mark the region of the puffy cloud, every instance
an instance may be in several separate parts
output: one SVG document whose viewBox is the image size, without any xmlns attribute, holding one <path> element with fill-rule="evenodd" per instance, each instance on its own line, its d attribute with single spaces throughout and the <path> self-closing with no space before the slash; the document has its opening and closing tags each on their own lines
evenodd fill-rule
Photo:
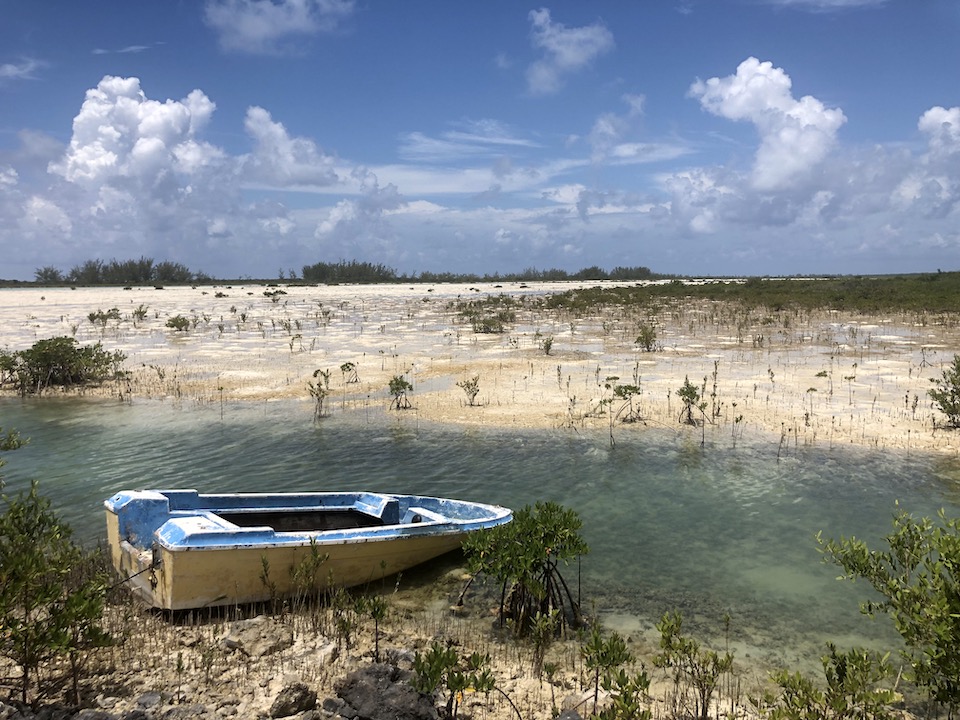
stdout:
<svg viewBox="0 0 960 720">
<path fill-rule="evenodd" d="M 95 185 L 121 178 L 153 184 L 170 172 L 192 172 L 219 159 L 223 154 L 211 146 L 196 141 L 195 134 L 207 123 L 216 106 L 200 90 L 194 90 L 183 100 L 162 102 L 147 99 L 141 89 L 138 79 L 105 76 L 95 89 L 88 90 L 83 104 L 73 123 L 73 133 L 69 146 L 62 158 L 50 164 L 49 170 L 71 182 Z"/>
<path fill-rule="evenodd" d="M 279 52 L 284 48 L 284 43 L 294 36 L 307 36 L 335 30 L 342 20 L 350 16 L 354 9 L 354 0 L 207 0 L 204 16 L 206 23 L 218 33 L 220 45 L 224 50 L 260 54 L 270 54 Z"/>
<path fill-rule="evenodd" d="M 247 112 L 244 127 L 256 144 L 253 153 L 244 157 L 241 164 L 244 180 L 276 187 L 325 186 L 335 183 L 337 179 L 333 159 L 322 152 L 313 141 L 305 138 L 291 137 L 282 123 L 274 121 L 269 112 L 259 107 L 250 107 Z"/>
<path fill-rule="evenodd" d="M 7 166 L 9 167 L 0 167 L 0 189 L 9 190 L 18 184 L 18 173 L 14 168 Z"/>
<path fill-rule="evenodd" d="M 835 144 L 838 130 L 847 121 L 841 110 L 826 108 L 822 102 L 809 95 L 797 100 L 791 94 L 791 80 L 783 70 L 751 57 L 739 64 L 735 75 L 694 82 L 689 93 L 699 99 L 703 108 L 714 114 L 727 119 L 752 122 L 759 133 L 761 142 L 755 158 L 752 179 L 755 189 L 762 191 L 782 190 L 805 179 L 811 170 L 823 161 Z"/>
<path fill-rule="evenodd" d="M 615 45 L 612 33 L 600 22 L 577 28 L 568 28 L 561 24 L 552 22 L 549 10 L 543 8 L 529 12 L 529 16 L 532 26 L 531 36 L 533 45 L 544 52 L 543 57 L 530 65 L 527 71 L 528 90 L 535 95 L 545 95 L 558 92 L 562 86 L 564 76 L 582 69 L 600 55 L 611 50 Z"/>
<path fill-rule="evenodd" d="M 929 136 L 929 144 L 931 153 L 937 156 L 948 155 L 960 151 L 960 106 L 947 109 L 938 106 L 930 109 L 923 114 L 918 123 L 919 130 Z"/>
</svg>

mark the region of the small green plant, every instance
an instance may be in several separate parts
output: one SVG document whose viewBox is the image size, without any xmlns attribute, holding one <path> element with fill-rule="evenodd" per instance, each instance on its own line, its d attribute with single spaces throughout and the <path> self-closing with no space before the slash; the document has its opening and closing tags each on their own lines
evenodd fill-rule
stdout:
<svg viewBox="0 0 960 720">
<path fill-rule="evenodd" d="M 308 381 L 308 389 L 310 394 L 314 399 L 314 419 L 316 422 L 327 415 L 325 403 L 330 391 L 329 387 L 330 371 L 317 368 L 312 375 L 316 382 Z"/>
<path fill-rule="evenodd" d="M 457 383 L 457 386 L 464 390 L 470 407 L 475 406 L 475 399 L 479 392 L 479 375 L 472 378 Z"/>
<path fill-rule="evenodd" d="M 600 686 L 611 696 L 610 704 L 596 713 L 597 720 L 650 720 L 652 716 L 651 710 L 647 707 L 650 679 L 644 668 L 631 676 L 622 667 L 606 672 Z"/>
<path fill-rule="evenodd" d="M 733 663 L 733 656 L 728 651 L 721 655 L 715 651 L 702 649 L 698 641 L 682 634 L 682 615 L 678 612 L 664 614 L 656 627 L 661 633 L 660 645 L 661 651 L 654 659 L 655 666 L 675 670 L 674 681 L 675 686 L 678 690 L 684 676 L 691 684 L 696 692 L 697 700 L 696 707 L 700 720 L 707 720 L 712 697 L 722 675 L 731 670 Z"/>
<path fill-rule="evenodd" d="M 584 659 L 586 668 L 592 675 L 594 692 L 592 714 L 597 714 L 598 699 L 602 676 L 604 680 L 608 674 L 623 665 L 633 661 L 633 657 L 627 649 L 625 641 L 619 634 L 615 632 L 605 639 L 599 628 L 595 626 L 591 631 L 590 637 L 587 643 L 581 647 L 581 655 Z"/>
<path fill-rule="evenodd" d="M 118 308 L 112 308 L 106 312 L 101 309 L 95 312 L 88 313 L 88 320 L 93 324 L 100 325 L 101 328 L 105 327 L 109 320 L 115 320 L 119 321 L 121 318 Z"/>
<path fill-rule="evenodd" d="M 643 352 L 653 352 L 658 349 L 657 344 L 657 334 L 655 329 L 652 325 L 646 324 L 642 324 L 639 329 L 639 334 L 635 340 L 635 344 L 639 345 Z"/>
<path fill-rule="evenodd" d="M 374 662 L 380 663 L 380 625 L 386 617 L 388 608 L 387 602 L 381 595 L 374 595 L 369 597 L 362 596 L 357 598 L 356 605 L 356 610 L 359 615 L 368 615 L 374 622 Z"/>
<path fill-rule="evenodd" d="M 545 336 L 541 342 L 541 348 L 545 355 L 550 356 L 553 345 L 554 340 L 552 336 Z"/>
<path fill-rule="evenodd" d="M 909 665 L 908 678 L 927 691 L 931 700 L 947 708 L 949 716 L 954 716 L 960 704 L 960 593 L 957 586 L 960 573 L 960 519 L 947 519 L 941 509 L 938 524 L 926 517 L 918 520 L 902 510 L 894 516 L 894 531 L 885 538 L 888 549 L 871 551 L 863 540 L 852 537 L 836 541 L 817 538 L 825 559 L 843 568 L 846 579 L 865 579 L 884 599 L 861 604 L 861 612 L 872 616 L 876 611 L 889 613 L 907 646 L 902 652 Z"/>
<path fill-rule="evenodd" d="M 341 364 L 340 368 L 345 384 L 350 384 L 359 383 L 360 381 L 356 364 L 352 362 L 346 362 Z"/>
<path fill-rule="evenodd" d="M 528 635 L 536 618 L 558 612 L 557 632 L 561 632 L 568 624 L 578 628 L 582 623 L 580 606 L 560 572 L 560 564 L 566 565 L 572 559 L 588 553 L 589 549 L 579 532 L 582 523 L 576 512 L 551 502 L 538 502 L 532 509 L 529 505 L 514 513 L 512 522 L 469 535 L 464 544 L 464 551 L 471 572 L 488 574 L 501 584 L 500 612 L 501 623 L 510 618 L 516 635 Z"/>
<path fill-rule="evenodd" d="M 412 684 L 415 690 L 422 695 L 433 696 L 438 690 L 445 691 L 446 697 L 445 705 L 446 717 L 452 720 L 456 720 L 464 693 L 469 691 L 487 693 L 493 691 L 496 686 L 495 679 L 488 667 L 490 659 L 488 655 L 473 653 L 468 657 L 463 657 L 451 646 L 446 646 L 435 640 L 426 653 L 416 652 L 414 662 Z"/>
<path fill-rule="evenodd" d="M 390 381 L 388 387 L 392 399 L 390 407 L 399 410 L 404 409 L 408 409 L 412 406 L 406 394 L 413 391 L 413 385 L 402 376 L 394 376 Z"/>
<path fill-rule="evenodd" d="M 698 425 L 698 420 L 693 416 L 696 409 L 702 416 L 706 408 L 706 403 L 701 401 L 701 393 L 699 389 L 689 381 L 688 376 L 685 376 L 684 385 L 675 392 L 682 402 L 683 406 L 678 421 L 690 425 Z"/>
<path fill-rule="evenodd" d="M 191 321 L 182 315 L 178 314 L 167 319 L 165 326 L 179 332 L 186 332 L 191 326 Z"/>
<path fill-rule="evenodd" d="M 148 307 L 142 304 L 140 304 L 136 309 L 132 311 L 132 316 L 135 323 L 144 321 L 148 313 Z"/>
<path fill-rule="evenodd" d="M 928 394 L 933 400 L 940 412 L 947 416 L 948 426 L 955 428 L 960 427 L 960 355 L 954 355 L 953 361 L 949 367 L 941 372 L 941 378 L 932 378 L 931 382 L 936 386 L 932 389 L 928 390 Z"/>
<path fill-rule="evenodd" d="M 854 649 L 840 654 L 833 643 L 828 643 L 828 654 L 821 658 L 826 685 L 823 689 L 816 683 L 798 672 L 794 673 L 784 670 L 774 673 L 773 678 L 778 686 L 778 692 L 767 691 L 752 702 L 763 717 L 775 720 L 887 720 L 901 715 L 891 705 L 900 698 L 896 690 L 880 685 L 891 674 L 887 656 L 860 649 Z"/>
</svg>

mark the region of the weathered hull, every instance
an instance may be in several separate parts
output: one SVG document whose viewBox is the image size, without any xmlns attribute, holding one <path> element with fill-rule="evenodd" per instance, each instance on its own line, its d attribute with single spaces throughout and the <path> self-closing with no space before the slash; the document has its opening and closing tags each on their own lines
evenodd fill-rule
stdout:
<svg viewBox="0 0 960 720">
<path fill-rule="evenodd" d="M 322 591 L 331 587 L 349 587 L 367 584 L 410 568 L 458 548 L 468 532 L 509 521 L 509 510 L 477 504 L 473 507 L 497 511 L 491 517 L 453 522 L 448 518 L 428 519 L 429 511 L 420 507 L 404 508 L 407 518 L 380 527 L 311 532 L 276 532 L 269 528 L 244 528 L 223 520 L 228 514 L 215 515 L 206 510 L 200 518 L 177 518 L 153 528 L 159 520 L 146 524 L 147 530 L 135 533 L 133 521 L 121 517 L 108 500 L 106 516 L 108 540 L 114 568 L 136 594 L 153 607 L 174 610 L 243 604 Z M 311 582 L 304 580 L 304 568 L 315 567 Z M 437 501 L 458 506 L 468 505 L 457 501 Z M 422 503 L 428 498 L 415 498 Z"/>
<path fill-rule="evenodd" d="M 272 596 L 290 597 L 305 590 L 295 586 L 292 571 L 303 563 L 309 563 L 313 551 L 309 545 L 279 547 L 173 550 L 159 547 L 156 565 L 153 551 L 139 549 L 118 537 L 116 517 L 108 513 L 108 536 L 115 568 L 121 577 L 130 577 L 129 586 L 140 598 L 153 607 L 172 610 L 242 604 L 270 600 Z M 334 586 L 349 587 L 362 585 L 408 569 L 460 547 L 464 533 L 437 536 L 403 537 L 388 540 L 318 545 L 316 550 L 327 558 L 320 566 L 313 589 L 318 592 Z M 264 567 L 268 567 L 268 577 L 264 578 Z"/>
</svg>

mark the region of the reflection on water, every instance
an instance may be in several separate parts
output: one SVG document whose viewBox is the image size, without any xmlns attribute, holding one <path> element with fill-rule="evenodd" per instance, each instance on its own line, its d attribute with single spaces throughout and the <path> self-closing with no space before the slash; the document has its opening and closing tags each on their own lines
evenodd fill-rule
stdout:
<svg viewBox="0 0 960 720">
<path fill-rule="evenodd" d="M 423 426 L 413 413 L 337 415 L 314 426 L 309 404 L 286 402 L 226 406 L 222 420 L 220 406 L 175 406 L 158 402 L 114 404 L 101 401 L 1 399 L 0 428 L 19 430 L 31 443 L 6 457 L 6 492 L 19 490 L 35 478 L 82 540 L 92 542 L 103 534 L 102 501 L 120 488 L 181 487 L 221 491 L 364 489 L 442 495 L 519 507 L 546 499 L 578 510 L 591 553 L 565 573 L 582 592 L 586 608 L 598 611 L 625 630 L 642 637 L 665 610 L 680 609 L 692 630 L 717 638 L 728 616 L 733 640 L 760 662 L 786 662 L 818 656 L 826 640 L 889 645 L 893 635 L 886 620 L 867 621 L 856 607 L 867 591 L 863 584 L 836 582 L 837 568 L 821 564 L 814 536 L 856 535 L 875 543 L 890 530 L 895 501 L 917 515 L 930 515 L 942 506 L 957 512 L 959 468 L 955 459 L 848 448 L 794 448 L 778 457 L 777 445 L 710 443 L 701 448 L 699 436 L 652 428 L 624 428 L 612 449 L 605 432 L 527 431 Z"/>
</svg>

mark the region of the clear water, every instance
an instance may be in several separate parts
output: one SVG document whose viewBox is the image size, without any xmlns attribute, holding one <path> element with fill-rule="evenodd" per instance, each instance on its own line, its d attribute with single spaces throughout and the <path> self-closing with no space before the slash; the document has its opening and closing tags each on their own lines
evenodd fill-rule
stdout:
<svg viewBox="0 0 960 720">
<path fill-rule="evenodd" d="M 891 647 L 895 636 L 887 619 L 864 619 L 856 609 L 869 590 L 861 583 L 837 582 L 837 568 L 821 563 L 814 536 L 858 535 L 876 544 L 890 529 L 895 503 L 918 515 L 959 511 L 960 463 L 957 459 L 853 448 L 786 448 L 779 459 L 777 443 L 731 445 L 728 437 L 711 439 L 660 428 L 625 428 L 618 431 L 616 448 L 610 449 L 607 434 L 566 430 L 526 431 L 427 426 L 410 413 L 384 415 L 374 410 L 338 415 L 314 425 L 309 404 L 288 402 L 217 405 L 0 398 L 0 428 L 18 429 L 30 444 L 5 456 L 6 493 L 15 492 L 36 479 L 81 540 L 91 543 L 103 535 L 102 500 L 120 488 L 189 487 L 210 491 L 361 489 L 442 495 L 519 507 L 539 501 L 554 501 L 578 510 L 591 552 L 565 574 L 580 591 L 586 608 L 600 613 L 609 625 L 649 640 L 654 622 L 667 610 L 681 609 L 690 628 L 716 643 L 725 641 L 724 620 L 729 615 L 729 639 L 739 655 L 765 665 L 808 661 L 821 655 L 825 641 Z"/>
</svg>

